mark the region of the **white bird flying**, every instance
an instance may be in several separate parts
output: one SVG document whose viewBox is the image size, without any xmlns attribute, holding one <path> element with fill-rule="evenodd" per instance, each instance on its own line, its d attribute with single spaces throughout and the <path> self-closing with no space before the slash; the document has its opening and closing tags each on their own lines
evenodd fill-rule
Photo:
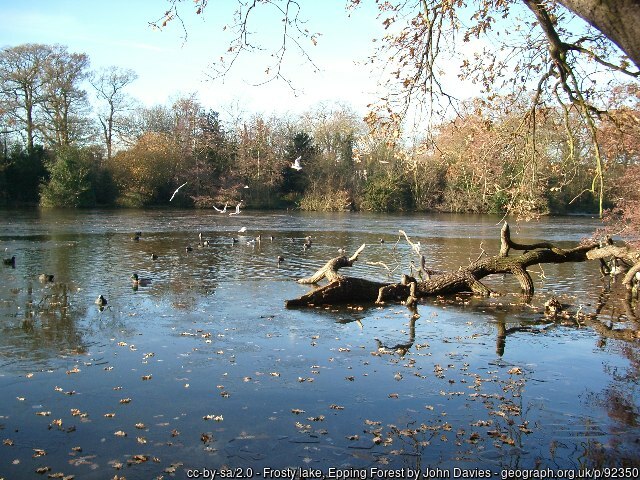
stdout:
<svg viewBox="0 0 640 480">
<path fill-rule="evenodd" d="M 301 157 L 302 156 L 298 156 L 294 161 L 291 167 L 292 168 L 298 171 L 302 169 L 302 167 L 300 163 Z"/>
<path fill-rule="evenodd" d="M 224 208 L 222 210 L 217 208 L 214 204 L 213 207 L 217 212 L 222 213 L 226 213 L 227 208 L 228 204 L 228 202 L 226 202 Z"/>
<path fill-rule="evenodd" d="M 240 213 L 240 207 L 242 203 L 242 201 L 240 201 L 236 206 L 235 212 L 233 212 L 229 213 L 230 216 L 235 215 L 241 214 Z"/>
<path fill-rule="evenodd" d="M 245 227 L 243 227 L 239 229 L 238 232 L 238 233 L 242 233 L 246 232 L 247 228 Z"/>
<path fill-rule="evenodd" d="M 169 201 L 172 201 L 175 196 L 180 189 L 188 183 L 186 182 L 185 182 L 176 189 L 172 195 Z"/>
</svg>

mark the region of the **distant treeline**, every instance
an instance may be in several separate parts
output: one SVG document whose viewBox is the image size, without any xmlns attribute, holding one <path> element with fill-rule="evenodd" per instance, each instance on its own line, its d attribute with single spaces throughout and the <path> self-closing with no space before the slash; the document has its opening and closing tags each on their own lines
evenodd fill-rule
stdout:
<svg viewBox="0 0 640 480">
<path fill-rule="evenodd" d="M 625 170 L 638 164 L 638 121 L 623 129 L 613 116 L 601 119 L 597 126 L 600 142 L 596 148 L 579 116 L 570 110 L 547 110 L 531 117 L 529 104 L 505 96 L 502 108 L 489 110 L 481 99 L 466 102 L 457 118 L 424 132 L 423 139 L 410 144 L 397 137 L 378 135 L 348 107 L 322 105 L 303 115 L 292 117 L 244 115 L 223 123 L 216 111 L 205 109 L 194 95 L 183 96 L 167 106 L 141 107 L 123 91 L 136 78 L 134 73 L 115 68 L 90 73 L 86 56 L 68 53 L 63 46 L 25 45 L 0 50 L 0 203 L 6 205 L 34 205 L 62 207 L 116 206 L 120 207 L 171 206 L 206 208 L 243 201 L 246 208 L 298 208 L 308 210 L 331 210 L 493 212 L 516 211 L 523 214 L 599 211 L 594 196 L 594 155 L 600 155 L 606 170 L 605 197 L 609 203 L 615 201 L 617 179 L 624 178 Z M 619 90 L 611 100 L 612 111 L 637 117 L 635 89 Z M 28 77 L 23 68 L 26 60 L 37 64 L 34 76 Z M 93 98 L 82 87 L 89 81 Z M 301 170 L 291 166 L 300 156 Z M 170 203 L 172 192 L 186 182 Z M 25 79 L 40 78 L 25 87 Z"/>
</svg>

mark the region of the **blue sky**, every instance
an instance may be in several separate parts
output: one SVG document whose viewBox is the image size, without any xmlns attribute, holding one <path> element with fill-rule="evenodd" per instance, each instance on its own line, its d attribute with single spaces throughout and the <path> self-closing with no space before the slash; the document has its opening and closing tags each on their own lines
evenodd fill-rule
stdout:
<svg viewBox="0 0 640 480">
<path fill-rule="evenodd" d="M 224 80 L 211 81 L 206 74 L 210 63 L 224 53 L 229 41 L 221 27 L 230 19 L 235 0 L 210 2 L 204 16 L 197 16 L 191 10 L 191 0 L 180 5 L 188 35 L 185 43 L 183 29 L 177 21 L 161 31 L 151 29 L 148 24 L 162 16 L 168 4 L 161 0 L 120 0 L 98 1 L 62 0 L 0 0 L 0 47 L 30 43 L 65 44 L 71 52 L 84 52 L 90 57 L 92 69 L 113 65 L 134 70 L 140 77 L 129 89 L 129 93 L 146 105 L 168 104 L 179 95 L 195 92 L 205 107 L 219 109 L 234 103 L 246 112 L 279 113 L 300 113 L 321 102 L 341 101 L 351 104 L 356 111 L 365 113 L 367 104 L 376 99 L 376 74 L 357 62 L 364 61 L 373 51 L 372 39 L 381 31 L 375 12 L 370 5 L 350 14 L 345 9 L 345 0 L 301 1 L 303 17 L 308 19 L 308 29 L 322 33 L 316 46 L 309 42 L 305 45 L 320 71 L 314 72 L 313 67 L 292 49 L 287 64 L 289 77 L 299 91 L 297 97 L 284 82 L 255 86 L 264 79 L 264 56 L 245 56 Z M 279 24 L 263 13 L 259 20 L 267 26 Z M 225 4 L 229 10 L 221 11 L 220 4 Z M 255 24 L 256 29 L 265 27 Z"/>
</svg>

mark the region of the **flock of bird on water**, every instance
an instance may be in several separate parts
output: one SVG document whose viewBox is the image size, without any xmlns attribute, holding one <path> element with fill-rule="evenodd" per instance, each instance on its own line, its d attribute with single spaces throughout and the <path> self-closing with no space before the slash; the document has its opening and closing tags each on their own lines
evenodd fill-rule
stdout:
<svg viewBox="0 0 640 480">
<path fill-rule="evenodd" d="M 150 280 L 139 277 L 135 272 L 130 278 L 135 289 L 139 286 L 145 286 L 149 284 Z M 107 305 L 107 300 L 101 293 L 95 301 L 95 304 L 99 306 L 101 310 Z M 42 273 L 38 277 L 41 282 L 45 283 L 54 281 L 54 275 Z M 292 163 L 291 168 L 297 171 L 302 170 L 301 161 L 301 156 L 298 156 Z M 16 258 L 15 255 L 10 258 L 3 259 L 4 265 L 15 268 L 16 264 Z M 234 211 L 227 214 L 230 216 L 238 215 L 241 213 L 242 199 L 236 206 Z M 307 236 L 303 245 L 303 249 L 306 250 L 312 246 L 311 236 Z M 227 201 L 221 210 L 214 205 L 213 207 L 216 211 L 222 214 L 226 214 L 229 205 Z M 199 240 L 198 247 L 208 246 L 210 242 L 202 240 L 202 233 L 199 233 Z M 256 237 L 246 242 L 250 245 L 261 242 L 261 234 Z M 189 182 L 185 182 L 178 187 L 173 193 L 169 201 L 172 201 L 181 188 Z M 142 232 L 134 232 L 133 240 L 138 241 L 142 235 Z M 283 256 L 277 255 L 278 266 L 285 260 Z M 151 255 L 152 260 L 158 260 L 157 254 L 153 253 Z M 238 233 L 246 233 L 246 227 L 242 227 Z M 232 241 L 234 244 L 240 241 L 233 236 Z M 186 252 L 192 251 L 192 247 L 187 245 Z M 338 249 L 339 253 L 344 253 L 343 249 Z M 270 240 L 273 241 L 274 236 L 269 236 Z"/>
</svg>

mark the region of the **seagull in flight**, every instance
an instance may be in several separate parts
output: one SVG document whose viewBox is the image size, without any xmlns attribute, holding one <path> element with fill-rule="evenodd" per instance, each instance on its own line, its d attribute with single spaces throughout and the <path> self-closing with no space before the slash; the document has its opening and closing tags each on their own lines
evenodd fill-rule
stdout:
<svg viewBox="0 0 640 480">
<path fill-rule="evenodd" d="M 236 206 L 235 212 L 233 212 L 229 213 L 230 216 L 235 215 L 241 214 L 240 213 L 240 207 L 242 203 L 242 201 L 240 201 Z"/>
<path fill-rule="evenodd" d="M 175 196 L 182 187 L 183 187 L 188 183 L 186 182 L 185 182 L 176 189 L 172 195 L 169 201 L 172 201 Z"/>
<path fill-rule="evenodd" d="M 214 204 L 213 207 L 217 212 L 222 213 L 226 213 L 227 208 L 228 204 L 228 202 L 226 202 L 224 208 L 222 210 L 217 208 Z"/>
<path fill-rule="evenodd" d="M 301 163 L 300 165 L 301 156 L 298 156 L 290 167 L 298 171 L 300 171 L 302 168 Z"/>
</svg>

